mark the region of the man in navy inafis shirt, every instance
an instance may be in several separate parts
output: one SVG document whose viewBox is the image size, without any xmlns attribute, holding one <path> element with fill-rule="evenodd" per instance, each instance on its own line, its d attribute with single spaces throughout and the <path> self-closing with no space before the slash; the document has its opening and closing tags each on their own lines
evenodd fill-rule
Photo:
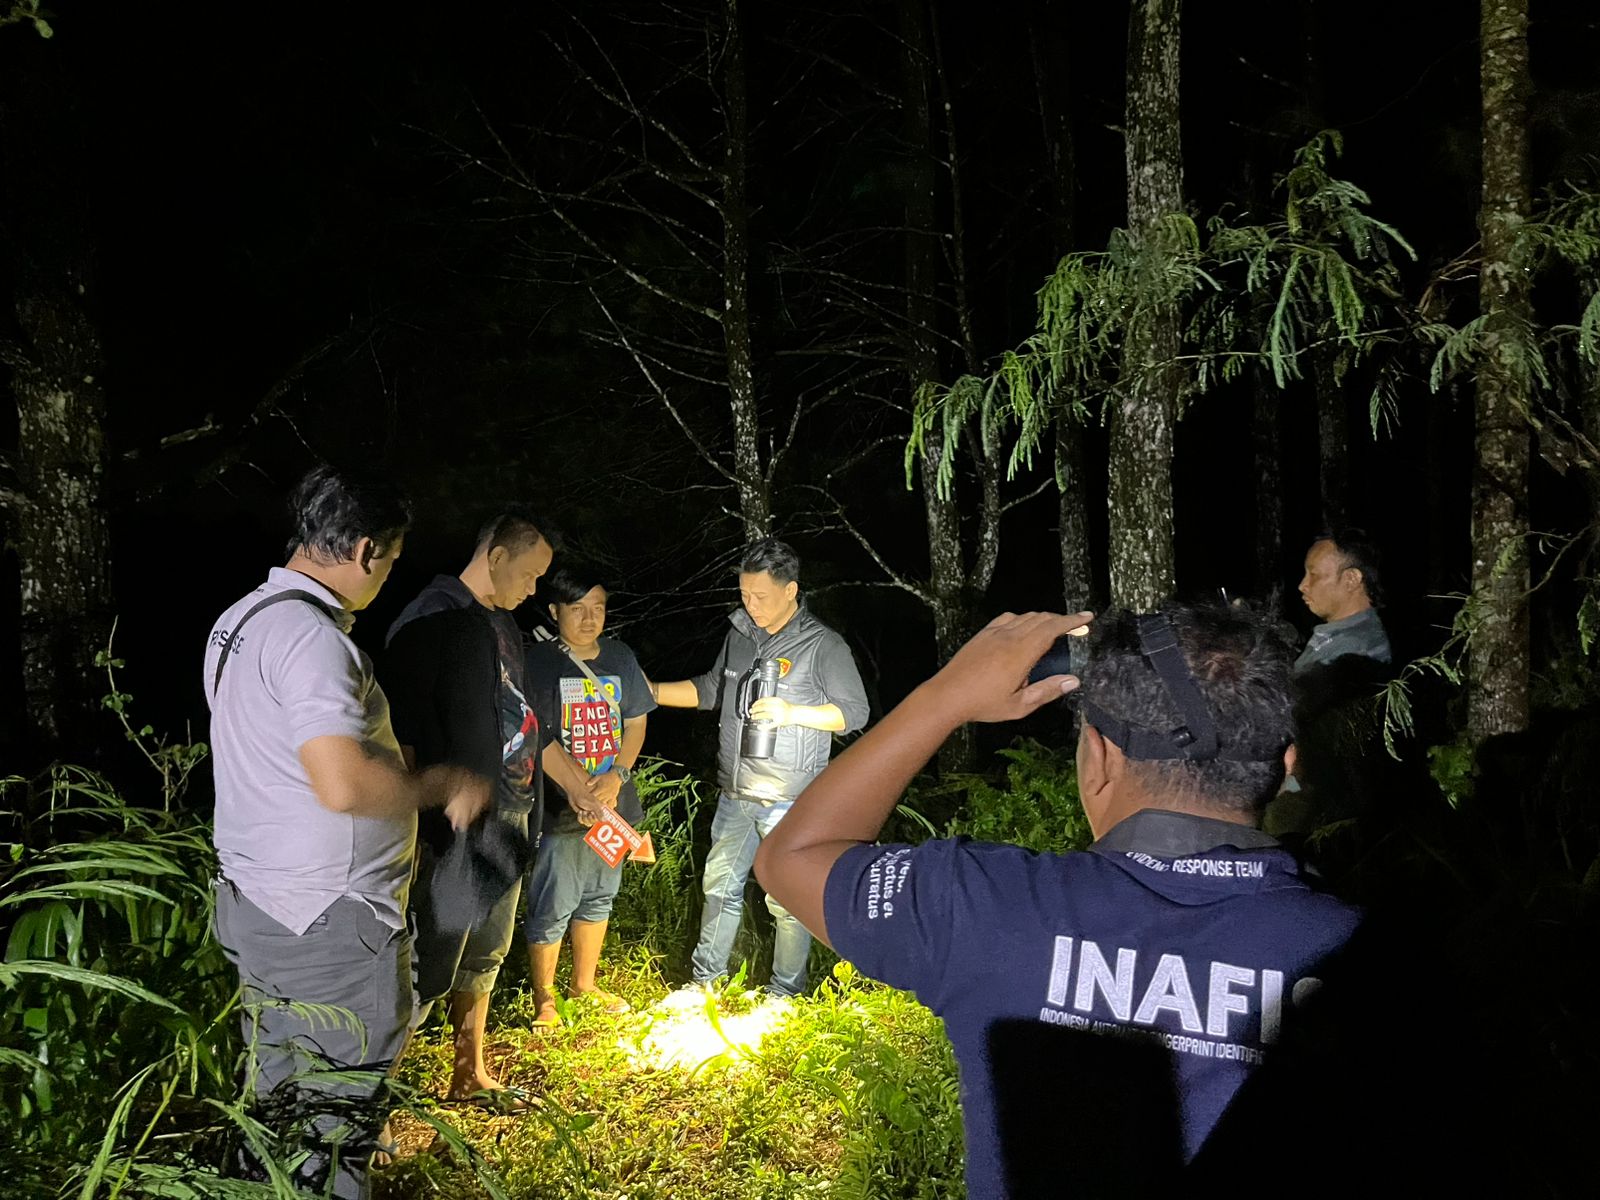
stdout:
<svg viewBox="0 0 1600 1200">
<path fill-rule="evenodd" d="M 1255 827 L 1260 808 L 1277 790 L 1293 757 L 1289 679 L 1292 651 L 1266 622 L 1238 610 L 1172 608 L 1149 616 L 1120 614 L 1097 623 L 1092 668 L 1086 672 L 1077 779 L 1096 841 L 1087 853 L 1052 855 L 958 839 L 911 846 L 870 844 L 907 783 L 959 723 L 1020 717 L 1079 685 L 1070 675 L 1023 682 L 1057 636 L 1086 626 L 1088 615 L 999 617 L 804 792 L 785 824 L 764 843 L 755 868 L 764 887 L 866 974 L 911 991 L 944 1019 L 960 1069 L 971 1197 L 1134 1193 L 1192 1161 L 1253 1069 L 1268 1057 L 1358 923 L 1355 910 L 1308 887 L 1292 858 Z"/>
</svg>

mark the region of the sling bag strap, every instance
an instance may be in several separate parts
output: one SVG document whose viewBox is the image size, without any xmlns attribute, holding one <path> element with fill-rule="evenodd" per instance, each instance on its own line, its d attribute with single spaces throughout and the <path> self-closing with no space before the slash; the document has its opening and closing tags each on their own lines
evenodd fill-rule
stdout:
<svg viewBox="0 0 1600 1200">
<path fill-rule="evenodd" d="M 305 590 L 291 589 L 272 594 L 258 602 L 245 612 L 229 633 L 221 649 L 213 678 L 213 697 L 217 693 L 224 668 L 237 642 L 239 631 L 253 617 L 264 609 L 278 603 L 291 600 L 304 601 L 321 610 L 332 619 L 338 619 L 333 607 L 319 597 Z"/>
<path fill-rule="evenodd" d="M 618 738 L 621 738 L 625 721 L 618 702 L 610 697 L 605 691 L 599 679 L 585 661 L 578 658 L 564 642 L 557 639 L 557 643 L 573 663 L 578 667 L 594 686 L 597 693 L 606 699 L 614 720 Z M 631 777 L 631 768 L 621 767 L 620 761 L 615 768 L 622 772 L 621 777 L 625 782 Z M 618 757 L 620 759 L 620 743 Z"/>
<path fill-rule="evenodd" d="M 595 687 L 596 693 L 606 700 L 618 727 L 619 735 L 624 722 L 618 702 L 610 697 L 605 691 L 599 679 L 585 661 L 578 658 L 566 644 L 558 641 L 557 643 L 570 659 L 583 673 Z"/>
</svg>

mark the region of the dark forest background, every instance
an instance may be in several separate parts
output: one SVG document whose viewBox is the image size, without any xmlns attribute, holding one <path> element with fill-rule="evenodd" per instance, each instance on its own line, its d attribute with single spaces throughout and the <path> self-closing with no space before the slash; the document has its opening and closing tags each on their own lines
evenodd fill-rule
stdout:
<svg viewBox="0 0 1600 1200">
<path fill-rule="evenodd" d="M 476 523 L 503 498 L 532 501 L 615 578 L 613 625 L 661 678 L 701 667 L 720 635 L 732 553 L 752 528 L 738 488 L 713 466 L 735 467 L 728 364 L 715 318 L 724 301 L 721 171 L 729 141 L 727 22 L 721 5 L 483 6 L 466 15 L 406 6 L 328 6 L 311 22 L 213 7 L 64 6 L 44 40 L 23 24 L 0 31 L 12 279 L 45 228 L 85 279 L 81 308 L 101 339 L 111 608 L 141 716 L 163 728 L 204 719 L 194 668 L 211 617 L 280 559 L 283 491 L 316 458 L 391 470 L 413 492 L 420 515 L 399 569 L 356 635 L 368 645 L 424 579 L 460 567 Z M 750 376 L 771 529 L 798 545 L 810 599 L 856 648 L 880 712 L 932 668 L 947 637 L 917 594 L 930 579 L 925 503 L 903 460 L 914 397 L 906 360 L 922 354 L 929 384 L 987 371 L 1038 327 L 1037 293 L 1066 251 L 1100 249 L 1128 219 L 1124 140 L 1128 15 L 1123 5 L 748 5 L 742 27 Z M 1303 3 L 1190 7 L 1181 28 L 1182 190 L 1189 213 L 1243 218 L 1282 207 L 1274 182 L 1319 129 L 1340 129 L 1345 150 L 1329 171 L 1371 193 L 1370 213 L 1409 240 L 1417 259 L 1397 256 L 1398 281 L 1413 297 L 1439 282 L 1478 242 L 1480 101 L 1477 6 Z M 1389 626 L 1407 658 L 1435 648 L 1470 577 L 1471 381 L 1430 388 L 1422 354 L 1373 434 L 1369 372 L 1265 386 L 1251 373 L 1192 397 L 1176 430 L 1174 519 L 1178 591 L 1260 596 L 1308 627 L 1294 590 L 1305 545 L 1331 515 L 1368 527 L 1388 553 Z M 1600 127 L 1596 21 L 1584 4 L 1534 5 L 1528 129 L 1538 187 L 1586 177 Z M 1047 444 L 1030 468 L 1003 482 L 992 580 L 981 590 L 970 548 L 959 624 L 1002 609 L 1062 605 L 1061 517 Z M 1072 601 L 1106 601 L 1106 424 L 1092 397 L 1078 431 L 1090 572 Z M 1584 481 L 1534 460 L 1530 528 L 1571 535 L 1589 520 Z M 926 329 L 913 330 L 906 195 L 931 186 Z M 1536 605 L 1535 657 L 1546 664 L 1577 642 L 1571 572 Z M 1257 486 L 1261 401 L 1275 408 L 1279 511 L 1264 522 Z M 17 639 L 0 646 L 9 754 L 27 747 Z M 908 20 L 919 27 L 929 106 L 920 131 L 907 87 Z M 969 548 L 978 541 L 979 480 L 961 463 L 955 506 Z M 690 722 L 661 720 L 652 748 L 683 756 Z M 1346 482 L 1328 493 L 1330 391 Z M 19 621 L 17 556 L 6 556 L 5 628 Z M 65 740 L 82 757 L 107 731 L 89 725 Z M 97 548 L 60 545 L 69 565 Z"/>
<path fill-rule="evenodd" d="M 1308 632 L 1296 587 L 1308 542 L 1332 524 L 1363 526 L 1379 544 L 1395 678 L 1361 681 L 1319 743 L 1335 785 L 1302 849 L 1391 945 L 1362 1019 L 1324 1057 L 1357 1098 L 1324 1127 L 1296 1102 L 1279 1107 L 1297 1176 L 1455 1170 L 1481 1191 L 1589 1195 L 1600 911 L 1600 692 L 1591 645 L 1600 628 L 1600 20 L 1591 0 L 998 3 L 919 1 L 264 6 L 0 1 L 0 807 L 8 865 L 0 875 L 0 1110 L 15 1194 L 126 1194 L 224 1194 L 221 1171 L 255 1119 L 239 1100 L 233 979 L 208 932 L 212 854 L 200 659 L 213 619 L 285 558 L 284 493 L 318 460 L 391 473 L 417 502 L 402 560 L 354 636 L 375 653 L 390 620 L 433 574 L 462 568 L 480 522 L 505 502 L 535 505 L 612 581 L 610 624 L 657 679 L 703 670 L 723 634 L 739 547 L 768 532 L 796 545 L 808 600 L 851 644 L 879 717 L 994 612 L 1245 596 Z M 390 1195 L 472 1195 L 489 1160 L 519 1195 L 622 1193 L 655 1170 L 666 1195 L 961 1195 L 959 1089 L 938 1023 L 904 995 L 863 986 L 842 966 L 745 1085 L 691 1080 L 648 1102 L 607 1018 L 540 1038 L 511 979 L 496 1000 L 495 1054 L 557 1110 L 511 1127 L 468 1113 L 457 1157 L 414 1154 L 389 1174 Z M 646 786 L 660 863 L 626 882 L 606 962 L 641 1011 L 683 970 L 695 920 L 715 722 L 682 713 L 651 721 Z M 1062 852 L 1086 841 L 1060 707 L 1025 727 L 958 734 L 895 819 L 895 836 L 966 835 Z M 412 1134 L 429 1144 L 447 1050 L 430 1040 L 406 1068 Z M 740 952 L 760 973 L 763 912 L 755 904 Z M 115 627 L 115 678 L 99 662 Z"/>
<path fill-rule="evenodd" d="M 916 389 L 987 371 L 1038 328 L 1037 293 L 1065 252 L 1100 249 L 1127 220 L 1125 151 L 1129 13 L 1121 7 L 905 4 L 746 6 L 734 46 L 723 5 L 485 6 L 466 15 L 402 6 L 329 6 L 314 23 L 208 7 L 65 6 L 43 39 L 23 21 L 0 32 L 8 276 L 19 299 L 32 271 L 67 261 L 86 329 L 98 334 L 109 548 L 59 543 L 62 571 L 110 562 L 101 590 L 143 719 L 167 729 L 204 718 L 193 669 L 212 616 L 281 558 L 283 490 L 315 458 L 391 470 L 418 500 L 419 519 L 394 578 L 357 630 L 367 646 L 430 573 L 459 570 L 477 521 L 504 499 L 533 502 L 615 580 L 613 625 L 660 678 L 697 669 L 720 637 L 734 548 L 765 524 L 802 551 L 810 600 L 851 639 L 882 713 L 980 616 L 1009 608 L 1107 601 L 1107 418 L 1091 396 L 1076 428 L 1082 459 L 1070 484 L 1087 520 L 1082 583 L 1062 596 L 1062 513 L 1048 446 L 997 491 L 1006 515 L 987 521 L 977 467 L 958 461 L 954 521 L 966 543 L 962 595 L 936 606 L 925 500 L 903 454 Z M 1470 311 L 1482 158 L 1477 5 L 1302 4 L 1189 8 L 1181 25 L 1182 196 L 1188 213 L 1242 220 L 1283 208 L 1278 181 L 1318 130 L 1341 130 L 1344 153 L 1327 170 L 1370 193 L 1369 213 L 1408 239 L 1417 257 L 1395 256 L 1395 282 L 1411 297 L 1462 287 Z M 1277 388 L 1252 372 L 1187 397 L 1173 455 L 1176 588 L 1259 597 L 1309 627 L 1293 588 L 1306 542 L 1333 517 L 1367 526 L 1386 552 L 1390 627 L 1405 658 L 1437 650 L 1470 578 L 1470 491 L 1474 446 L 1470 375 L 1429 386 L 1427 349 L 1393 377 L 1382 416 L 1370 413 L 1373 373 L 1306 371 Z M 1536 187 L 1592 178 L 1600 112 L 1595 16 L 1577 2 L 1533 5 L 1528 132 Z M 718 324 L 726 299 L 727 154 L 734 103 L 740 107 L 748 373 L 760 507 L 742 489 L 730 405 L 739 389 Z M 1527 528 L 1571 538 L 1590 518 L 1585 472 L 1534 457 Z M 1565 570 L 1534 598 L 1533 677 L 1577 646 L 1583 571 Z M 7 755 L 50 747 L 88 758 L 108 731 L 92 723 L 43 741 L 27 732 L 18 639 L 0 644 Z M 1276 510 L 1261 510 L 1261 411 L 1272 409 Z M 659 721 L 652 749 L 689 755 L 690 719 Z M 5 627 L 21 622 L 18 554 L 5 555 Z M 742 101 L 729 101 L 733 55 L 742 56 Z M 2 442 L 27 443 L 9 407 Z"/>
</svg>

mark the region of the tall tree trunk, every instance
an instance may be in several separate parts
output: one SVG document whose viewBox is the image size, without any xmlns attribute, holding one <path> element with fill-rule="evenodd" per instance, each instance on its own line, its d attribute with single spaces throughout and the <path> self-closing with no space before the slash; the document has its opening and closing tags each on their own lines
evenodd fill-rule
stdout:
<svg viewBox="0 0 1600 1200">
<path fill-rule="evenodd" d="M 107 644 L 114 606 L 111 585 L 107 492 L 108 456 L 101 342 L 88 308 L 94 294 L 85 197 L 92 193 L 73 166 L 82 162 L 81 114 L 52 44 L 16 48 L 35 59 L 16 75 L 10 109 L 3 114 L 4 163 L 0 168 L 0 219 L 18 235 L 9 246 L 17 340 L 0 337 L 0 356 L 9 368 L 19 424 L 13 486 L 0 488 L 0 503 L 20 572 L 20 648 L 31 748 L 44 758 L 68 750 L 79 756 L 89 753 L 83 723 L 99 709 L 100 682 L 94 655 Z"/>
<path fill-rule="evenodd" d="M 1075 249 L 1076 183 L 1075 146 L 1070 115 L 1068 81 L 1068 56 L 1063 27 L 1063 5 L 1047 3 L 1037 10 L 1029 8 L 1030 39 L 1035 87 L 1040 111 L 1051 202 L 1050 214 L 1054 255 L 1058 259 Z M 1069 410 L 1057 414 L 1054 473 L 1058 494 L 1058 534 L 1063 594 L 1063 612 L 1083 611 L 1096 602 L 1096 590 L 1088 535 L 1088 497 L 1084 471 L 1083 426 Z"/>
<path fill-rule="evenodd" d="M 1341 384 L 1336 378 L 1332 347 L 1317 347 L 1312 356 L 1318 420 L 1319 477 L 1321 501 L 1321 518 L 1325 527 L 1331 529 L 1344 524 L 1348 521 L 1349 465 L 1350 460 L 1347 407 Z"/>
<path fill-rule="evenodd" d="M 1485 351 L 1477 377 L 1475 455 L 1472 489 L 1472 602 L 1477 621 L 1470 647 L 1468 679 L 1468 728 L 1473 740 L 1526 728 L 1529 714 L 1529 668 L 1527 514 L 1529 446 L 1527 371 L 1517 367 L 1519 329 L 1529 318 L 1528 288 L 1517 236 L 1531 209 L 1526 116 L 1529 81 L 1527 0 L 1481 0 L 1480 57 L 1482 100 L 1482 192 L 1479 224 L 1483 256 L 1479 303 L 1487 322 Z"/>
<path fill-rule="evenodd" d="M 1175 587 L 1172 470 L 1175 422 L 1182 377 L 1177 361 L 1180 342 L 1180 314 L 1171 306 L 1158 306 L 1134 323 L 1125 340 L 1123 365 L 1111 412 L 1109 504 L 1111 601 L 1117 605 L 1148 612 L 1170 595 Z M 1126 155 L 1129 239 L 1143 252 L 1161 253 L 1167 217 L 1183 211 L 1181 148 L 1179 129 L 1179 45 L 1181 0 L 1134 0 L 1130 14 L 1127 64 Z"/>
<path fill-rule="evenodd" d="M 754 377 L 749 304 L 749 215 L 747 193 L 748 110 L 745 54 L 738 0 L 725 0 L 726 36 L 723 57 L 725 132 L 722 211 L 724 232 L 723 267 L 725 297 L 722 319 L 731 412 L 734 426 L 734 469 L 741 515 L 747 539 L 755 540 L 769 535 L 771 524 L 770 494 L 759 447 L 759 409 Z"/>
<path fill-rule="evenodd" d="M 975 375 L 980 367 L 969 285 L 961 153 L 955 119 L 955 99 L 946 76 L 937 6 L 928 7 L 935 74 L 943 104 L 946 147 L 945 163 L 949 180 L 950 222 L 948 252 L 960 343 L 966 373 Z M 963 610 L 988 591 L 998 561 L 1002 507 L 1000 491 L 1001 472 L 1000 453 L 986 431 L 975 431 L 969 426 L 965 434 L 966 447 L 979 487 L 978 520 L 971 573 L 964 581 Z"/>
<path fill-rule="evenodd" d="M 1258 376 L 1253 399 L 1252 436 L 1255 474 L 1256 557 L 1256 592 L 1276 608 L 1283 584 L 1283 510 L 1281 478 L 1281 395 Z"/>
<path fill-rule="evenodd" d="M 904 133 L 907 153 L 905 196 L 906 362 L 907 382 L 913 398 L 938 379 L 938 363 L 934 335 L 937 320 L 936 285 L 935 164 L 931 143 L 930 62 L 924 0 L 900 0 L 899 11 L 903 50 Z M 945 449 L 942 433 L 934 429 L 925 442 L 920 472 L 929 550 L 928 598 L 934 619 L 937 655 L 941 664 L 948 661 L 966 638 L 968 622 L 959 512 L 953 486 L 948 497 L 940 497 L 937 486 L 938 465 Z M 964 726 L 940 749 L 939 764 L 942 769 L 970 769 L 975 754 L 971 726 Z"/>
</svg>

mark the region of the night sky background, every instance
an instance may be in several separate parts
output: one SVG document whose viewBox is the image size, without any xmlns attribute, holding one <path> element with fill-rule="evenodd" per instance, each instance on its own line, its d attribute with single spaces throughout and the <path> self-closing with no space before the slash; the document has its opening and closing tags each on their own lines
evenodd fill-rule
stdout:
<svg viewBox="0 0 1600 1200">
<path fill-rule="evenodd" d="M 391 469 L 417 498 L 419 516 L 400 565 L 356 634 L 368 648 L 426 578 L 464 564 L 476 524 L 502 500 L 530 501 L 614 573 L 612 624 L 659 679 L 704 668 L 735 596 L 727 567 L 741 537 L 730 493 L 682 486 L 712 482 L 625 357 L 600 344 L 581 290 L 548 278 L 554 236 L 465 158 L 493 153 L 489 128 L 530 156 L 555 132 L 592 133 L 599 117 L 550 44 L 583 22 L 623 72 L 652 70 L 695 42 L 662 32 L 660 6 L 438 5 L 133 5 L 60 0 L 49 42 L 20 27 L 0 30 L 0 133 L 35 113 L 82 205 L 97 258 L 93 305 L 105 341 L 110 430 L 119 460 L 113 542 L 122 652 L 141 720 L 202 736 L 201 647 L 214 616 L 283 558 L 282 493 L 318 457 Z M 1368 189 L 1374 211 L 1416 246 L 1411 285 L 1473 246 L 1478 198 L 1477 4 L 1192 2 L 1182 44 L 1185 193 L 1199 215 L 1262 204 L 1297 146 L 1326 125 L 1343 130 L 1347 152 L 1333 172 Z M 1124 218 L 1123 118 L 1125 6 L 1011 3 L 940 5 L 944 51 L 960 138 L 978 348 L 988 360 L 1033 332 L 1035 294 L 1059 255 L 1047 211 L 1030 37 L 1048 26 L 1068 85 L 1077 162 L 1074 248 L 1099 248 Z M 780 415 L 803 382 L 774 325 L 789 306 L 774 248 L 796 234 L 899 220 L 892 135 L 899 119 L 864 80 L 895 91 L 894 5 L 748 5 L 758 388 Z M 1349 389 L 1355 513 L 1387 550 L 1397 654 L 1431 649 L 1450 606 L 1426 597 L 1466 587 L 1471 393 L 1431 395 L 1419 378 L 1390 432 L 1368 436 L 1365 389 Z M 1203 397 L 1179 425 L 1176 477 L 1178 584 L 1185 594 L 1283 592 L 1284 614 L 1310 627 L 1293 591 L 1304 546 L 1319 527 L 1315 411 L 1305 385 L 1284 394 L 1284 559 L 1278 580 L 1255 579 L 1249 393 L 1226 389 Z M 909 428 L 905 414 L 844 408 L 805 427 L 775 486 L 776 532 L 798 546 L 815 606 L 855 647 L 879 714 L 933 667 L 931 621 L 908 597 L 852 581 L 882 581 L 867 557 L 817 510 L 807 489 L 859 444 Z M 1533 4 L 1531 125 L 1536 187 L 1592 171 L 1600 136 L 1600 14 L 1580 0 Z M 926 567 L 921 508 L 892 445 L 833 483 L 837 494 L 909 572 Z M 1013 510 L 985 612 L 1060 604 L 1053 493 Z M 1534 526 L 1582 525 L 1582 487 L 1534 461 Z M 647 750 L 703 762 L 712 722 L 674 715 L 655 723 Z M 690 131 L 717 131 L 718 115 L 677 89 L 660 101 L 659 116 Z M 1536 614 L 1535 641 L 1547 653 L 1567 635 L 1571 599 L 1554 593 Z M 7 714 L 19 703 L 14 638 L 0 639 L 0 678 Z M 15 627 L 16 568 L 0 560 L 0 627 Z M 535 164 L 555 179 L 583 160 L 575 149 Z M 1098 554 L 1104 547 L 1103 493 L 1092 494 Z M 0 445 L 16 438 L 10 408 L 0 414 Z M 208 426 L 216 432 L 164 447 L 171 435 Z M 269 412 L 261 399 L 293 373 Z M 696 412 L 714 433 L 714 406 Z"/>
</svg>

